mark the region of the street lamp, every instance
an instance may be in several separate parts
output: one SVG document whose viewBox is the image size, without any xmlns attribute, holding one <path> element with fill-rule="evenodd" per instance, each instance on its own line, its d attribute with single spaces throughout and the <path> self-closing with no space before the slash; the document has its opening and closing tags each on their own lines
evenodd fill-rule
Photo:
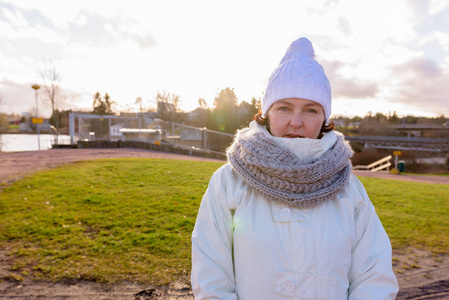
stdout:
<svg viewBox="0 0 449 300">
<path fill-rule="evenodd" d="M 40 117 L 39 116 L 38 111 L 38 99 L 37 92 L 38 94 L 38 89 L 40 89 L 40 85 L 36 84 L 35 84 L 31 86 L 35 91 L 36 109 L 36 118 Z M 40 151 L 40 124 L 41 123 L 37 122 L 37 126 L 38 140 L 38 148 Z"/>
</svg>

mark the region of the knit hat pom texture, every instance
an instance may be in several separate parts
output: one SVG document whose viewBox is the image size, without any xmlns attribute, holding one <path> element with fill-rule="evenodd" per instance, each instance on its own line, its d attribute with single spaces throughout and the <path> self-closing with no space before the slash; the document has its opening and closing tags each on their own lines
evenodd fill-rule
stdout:
<svg viewBox="0 0 449 300">
<path fill-rule="evenodd" d="M 311 42 L 306 38 L 299 38 L 299 39 L 293 42 L 288 49 L 287 52 L 295 52 L 309 56 L 311 59 L 315 59 L 315 52 Z"/>
</svg>

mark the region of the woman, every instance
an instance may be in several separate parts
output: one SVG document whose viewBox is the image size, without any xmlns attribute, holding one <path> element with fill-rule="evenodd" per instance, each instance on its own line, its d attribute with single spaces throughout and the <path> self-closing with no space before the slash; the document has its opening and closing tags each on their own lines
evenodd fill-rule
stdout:
<svg viewBox="0 0 449 300">
<path fill-rule="evenodd" d="M 391 263 L 391 244 L 361 183 L 351 172 L 351 149 L 342 136 L 326 124 L 331 113 L 331 88 L 323 69 L 315 59 L 313 46 L 307 38 L 300 38 L 291 44 L 280 64 L 270 77 L 260 112 L 247 129 L 239 131 L 227 153 L 229 162 L 214 173 L 202 201 L 192 236 L 192 287 L 196 299 L 377 299 L 395 299 L 398 287 Z"/>
</svg>

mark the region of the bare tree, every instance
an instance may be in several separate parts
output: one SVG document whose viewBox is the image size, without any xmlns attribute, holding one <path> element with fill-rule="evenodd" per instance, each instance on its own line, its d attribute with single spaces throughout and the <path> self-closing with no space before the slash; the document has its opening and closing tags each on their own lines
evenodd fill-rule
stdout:
<svg viewBox="0 0 449 300">
<path fill-rule="evenodd" d="M 139 112 L 141 113 L 143 112 L 142 103 L 142 99 L 141 97 L 137 97 L 135 102 L 136 106 L 137 104 L 140 105 L 140 109 Z"/>
<path fill-rule="evenodd" d="M 49 59 L 44 61 L 38 69 L 38 72 L 41 78 L 42 82 L 42 87 L 46 95 L 46 98 L 50 101 L 52 112 L 52 117 L 56 122 L 55 126 L 59 129 L 58 103 L 61 95 L 60 89 L 60 85 L 62 77 L 60 72 L 57 67 L 54 59 Z"/>
<path fill-rule="evenodd" d="M 179 95 L 169 93 L 165 92 L 158 92 L 156 97 L 157 111 L 158 118 L 159 118 L 165 121 L 177 122 L 179 116 L 181 103 Z"/>
<path fill-rule="evenodd" d="M 8 128 L 9 125 L 8 120 L 7 114 L 3 113 L 0 113 L 0 133 L 7 132 Z M 2 103 L 2 96 L 0 93 L 0 106 Z M 1 139 L 0 141 L 0 153 L 1 151 Z"/>
<path fill-rule="evenodd" d="M 203 98 L 199 98 L 198 101 L 199 107 L 202 108 L 207 108 L 207 104 L 205 99 Z"/>
</svg>

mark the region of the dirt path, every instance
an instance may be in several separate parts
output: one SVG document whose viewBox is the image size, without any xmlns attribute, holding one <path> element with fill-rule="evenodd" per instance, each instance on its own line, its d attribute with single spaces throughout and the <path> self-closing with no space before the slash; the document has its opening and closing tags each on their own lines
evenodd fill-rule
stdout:
<svg viewBox="0 0 449 300">
<path fill-rule="evenodd" d="M 21 282 L 12 280 L 2 279 L 9 269 L 12 263 L 12 258 L 8 256 L 6 249 L 0 249 L 0 299 L 108 299 L 139 300 L 143 299 L 192 300 L 193 296 L 188 282 L 176 282 L 167 286 L 153 287 L 128 283 L 113 286 L 90 282 L 56 283 L 34 281 L 26 279 Z M 137 149 L 121 148 L 123 149 L 55 149 L 40 151 L 5 153 L 0 153 L 0 183 L 4 186 L 36 171 L 54 167 L 64 164 L 79 161 L 103 158 L 140 157 L 208 161 L 221 161 L 212 159 L 161 152 Z M 399 251 L 394 251 L 393 256 L 394 269 L 400 284 L 401 289 L 397 299 L 449 299 L 449 256 L 437 256 L 431 253 L 412 249 Z M 355 171 L 355 175 L 359 176 L 378 177 L 390 179 L 432 183 L 449 184 L 449 177 L 432 176 L 393 175 L 386 173 L 374 173 L 363 171 Z"/>
<path fill-rule="evenodd" d="M 155 151 L 140 149 L 122 148 L 116 149 L 53 149 L 41 151 L 14 152 L 0 153 L 0 183 L 10 183 L 26 175 L 39 170 L 51 168 L 68 163 L 79 161 L 107 158 L 136 157 L 147 158 L 175 159 L 184 160 L 209 161 L 219 161 L 221 160 L 176 154 L 172 153 Z"/>
<path fill-rule="evenodd" d="M 444 184 L 449 185 L 449 176 L 443 176 L 421 175 L 406 175 L 404 174 L 396 175 L 385 172 L 381 172 L 359 171 L 352 171 L 356 176 L 371 177 L 377 178 L 397 180 L 403 181 L 416 182 L 427 183 Z"/>
</svg>

